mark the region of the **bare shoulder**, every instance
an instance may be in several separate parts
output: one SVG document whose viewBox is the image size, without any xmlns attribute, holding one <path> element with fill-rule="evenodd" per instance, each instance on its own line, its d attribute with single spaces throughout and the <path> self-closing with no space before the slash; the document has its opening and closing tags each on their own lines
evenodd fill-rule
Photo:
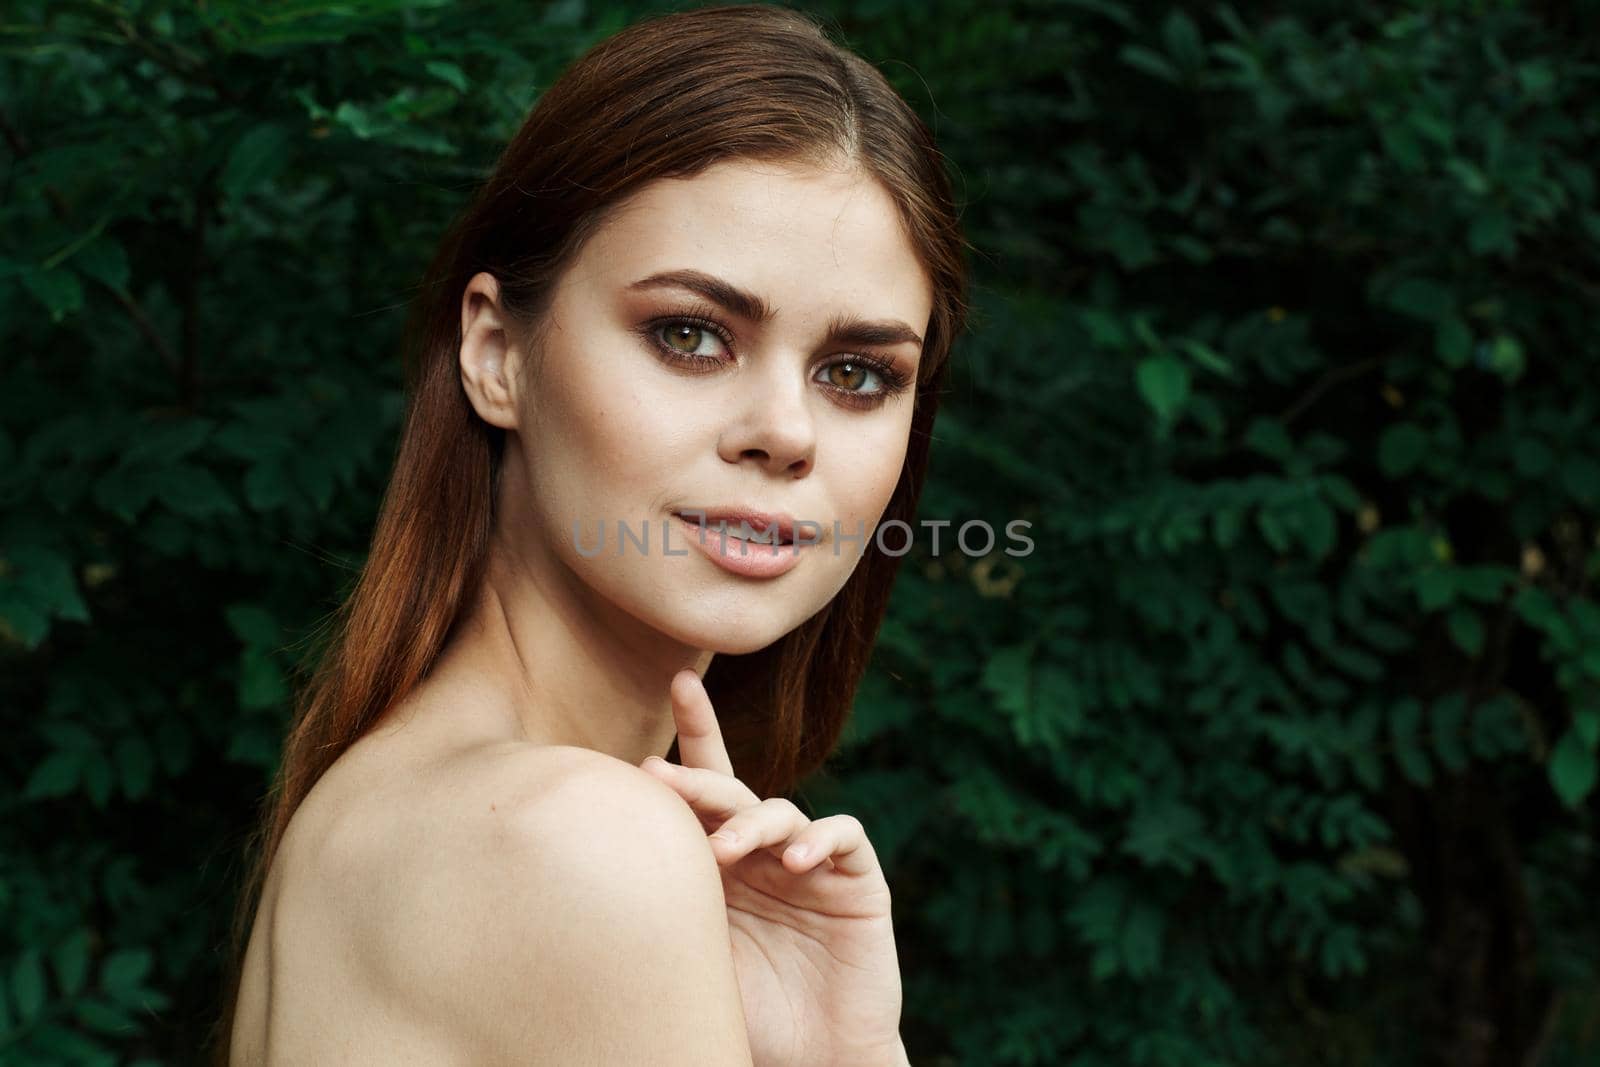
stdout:
<svg viewBox="0 0 1600 1067">
<path fill-rule="evenodd" d="M 664 1064 L 749 1064 L 749 1050 L 732 958 L 720 874 L 699 820 L 675 792 L 639 768 L 600 752 L 576 747 L 507 744 L 456 758 L 417 791 L 401 826 L 393 817 L 362 828 L 336 863 L 341 869 L 329 882 L 355 888 L 345 910 L 370 979 L 380 995 L 451 1043 L 471 1062 L 487 1064 L 648 1062 Z"/>
</svg>

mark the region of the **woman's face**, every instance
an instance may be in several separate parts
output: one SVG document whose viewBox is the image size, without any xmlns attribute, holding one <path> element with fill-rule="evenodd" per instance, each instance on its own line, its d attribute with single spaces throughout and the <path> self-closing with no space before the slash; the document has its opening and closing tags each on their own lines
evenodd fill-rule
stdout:
<svg viewBox="0 0 1600 1067">
<path fill-rule="evenodd" d="M 768 646 L 825 606 L 854 571 L 897 484 L 907 447 L 921 346 L 931 313 L 931 289 L 885 190 L 861 174 L 738 161 L 715 165 L 691 179 L 654 181 L 617 208 L 560 279 L 552 301 L 540 356 L 530 361 L 514 349 L 497 362 L 484 333 L 464 328 L 462 362 L 467 389 L 481 415 L 508 430 L 499 499 L 500 538 L 528 574 L 569 576 L 633 617 L 693 648 L 737 654 Z M 817 544 L 777 549 L 793 565 L 775 577 L 733 573 L 696 545 L 701 534 L 674 514 L 730 506 L 786 515 L 816 525 L 798 530 Z M 475 277 L 464 298 L 464 326 L 472 321 L 473 291 L 495 292 L 487 274 Z M 619 538 L 619 523 L 649 547 Z M 748 556 L 773 555 L 771 547 L 752 544 Z"/>
</svg>

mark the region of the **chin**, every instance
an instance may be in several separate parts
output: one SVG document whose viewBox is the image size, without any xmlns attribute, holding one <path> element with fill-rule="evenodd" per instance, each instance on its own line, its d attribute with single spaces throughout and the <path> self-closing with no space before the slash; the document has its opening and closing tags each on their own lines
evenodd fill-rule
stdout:
<svg viewBox="0 0 1600 1067">
<path fill-rule="evenodd" d="M 721 655 L 744 655 L 759 651 L 769 646 L 787 634 L 794 627 L 782 628 L 776 625 L 750 625 L 733 627 L 713 624 L 708 626 L 688 624 L 684 636 L 684 642 L 700 650 Z"/>
<path fill-rule="evenodd" d="M 725 655 L 745 655 L 766 648 L 789 633 L 807 617 L 794 615 L 792 604 L 782 608 L 771 600 L 759 601 L 730 610 L 730 606 L 718 603 L 718 597 L 703 601 L 683 600 L 664 614 L 657 608 L 652 624 L 664 634 L 685 645 L 702 651 Z"/>
</svg>

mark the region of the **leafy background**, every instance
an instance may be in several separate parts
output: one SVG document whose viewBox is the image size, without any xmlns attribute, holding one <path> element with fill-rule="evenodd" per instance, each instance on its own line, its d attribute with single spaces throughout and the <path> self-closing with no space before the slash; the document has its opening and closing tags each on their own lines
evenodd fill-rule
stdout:
<svg viewBox="0 0 1600 1067">
<path fill-rule="evenodd" d="M 977 269 L 977 315 L 942 415 L 924 517 L 1033 522 L 1031 556 L 933 554 L 918 539 L 838 759 L 796 793 L 813 815 L 848 809 L 866 823 L 895 890 L 908 1048 L 918 1065 L 1562 1065 L 1600 1062 L 1595 760 L 1600 741 L 1600 418 L 1599 6 L 1587 3 L 1137 4 L 1111 0 L 807 3 L 883 70 L 934 127 L 958 177 Z M 221 947 L 249 818 L 275 759 L 296 669 L 360 562 L 397 441 L 400 315 L 435 241 L 543 88 L 587 45 L 662 5 L 58 0 L 10 4 L 0 30 L 0 701 L 7 723 L 0 829 L 0 1062 L 91 1065 L 187 1063 L 216 1011 Z"/>
</svg>

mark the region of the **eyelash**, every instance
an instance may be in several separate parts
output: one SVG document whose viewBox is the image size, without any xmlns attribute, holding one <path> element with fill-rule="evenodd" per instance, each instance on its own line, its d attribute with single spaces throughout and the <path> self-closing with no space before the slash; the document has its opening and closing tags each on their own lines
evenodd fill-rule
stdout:
<svg viewBox="0 0 1600 1067">
<path fill-rule="evenodd" d="M 733 339 L 731 332 L 719 322 L 707 316 L 705 309 L 695 308 L 656 318 L 640 327 L 639 332 L 651 346 L 670 361 L 685 366 L 698 368 L 708 364 L 720 364 L 720 360 L 710 357 L 692 356 L 672 348 L 659 338 L 659 331 L 666 326 L 688 325 L 711 333 L 731 348 Z M 824 366 L 850 365 L 876 373 L 883 385 L 875 392 L 861 392 L 828 385 L 829 390 L 840 396 L 842 403 L 865 410 L 873 409 L 905 391 L 911 383 L 907 376 L 891 362 L 869 354 L 853 353 Z"/>
</svg>

